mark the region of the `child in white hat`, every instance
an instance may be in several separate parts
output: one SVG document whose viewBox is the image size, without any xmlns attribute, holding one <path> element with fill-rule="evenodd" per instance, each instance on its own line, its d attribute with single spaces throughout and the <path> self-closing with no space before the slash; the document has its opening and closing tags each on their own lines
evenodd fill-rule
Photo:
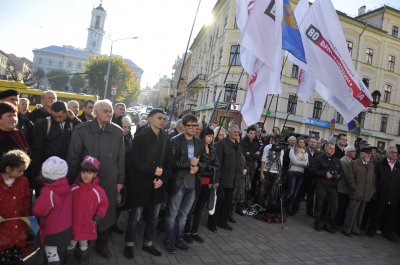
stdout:
<svg viewBox="0 0 400 265">
<path fill-rule="evenodd" d="M 67 163 L 62 159 L 53 155 L 45 161 L 42 166 L 42 174 L 44 181 L 44 185 L 36 202 L 33 208 L 33 214 L 40 218 L 40 222 L 39 243 L 44 246 L 44 250 L 47 257 L 48 264 L 57 265 L 65 263 L 66 248 L 71 240 L 72 220 L 72 194 L 66 177 L 68 170 Z"/>
</svg>

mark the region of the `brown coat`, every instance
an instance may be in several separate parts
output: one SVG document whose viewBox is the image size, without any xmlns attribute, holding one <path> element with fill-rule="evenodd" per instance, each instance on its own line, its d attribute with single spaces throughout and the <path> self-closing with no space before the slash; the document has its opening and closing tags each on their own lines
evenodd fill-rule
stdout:
<svg viewBox="0 0 400 265">
<path fill-rule="evenodd" d="M 350 194 L 349 192 L 350 199 L 359 200 L 366 202 L 370 202 L 375 194 L 376 188 L 376 183 L 375 170 L 371 161 L 366 165 L 364 165 L 362 159 L 360 158 L 351 162 L 351 174 L 347 175 L 345 179 L 349 186 L 351 190 Z"/>
</svg>

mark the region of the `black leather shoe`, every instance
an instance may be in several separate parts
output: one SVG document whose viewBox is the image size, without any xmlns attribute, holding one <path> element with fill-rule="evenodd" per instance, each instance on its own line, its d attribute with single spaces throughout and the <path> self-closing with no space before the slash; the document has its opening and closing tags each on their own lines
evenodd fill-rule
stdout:
<svg viewBox="0 0 400 265">
<path fill-rule="evenodd" d="M 124 230 L 123 230 L 116 225 L 114 225 L 111 227 L 111 231 L 117 234 L 124 234 Z"/>
<path fill-rule="evenodd" d="M 208 230 L 209 230 L 214 233 L 218 232 L 217 231 L 217 228 L 216 227 L 211 225 L 207 225 Z"/>
<path fill-rule="evenodd" d="M 191 236 L 193 240 L 199 243 L 203 243 L 204 241 L 197 233 L 196 234 L 192 234 Z"/>
<path fill-rule="evenodd" d="M 225 225 L 218 225 L 218 227 L 219 227 L 226 230 L 231 231 L 233 230 L 233 228 L 227 224 Z"/>
<path fill-rule="evenodd" d="M 175 243 L 175 247 L 181 250 L 185 251 L 189 251 L 190 249 L 190 247 L 183 242 L 182 243 L 176 244 Z"/>
<path fill-rule="evenodd" d="M 336 232 L 336 230 L 329 226 L 325 226 L 324 229 L 326 231 L 330 233 L 335 234 Z"/>
<path fill-rule="evenodd" d="M 236 221 L 231 215 L 228 219 L 228 221 L 232 223 L 236 223 Z"/>
<path fill-rule="evenodd" d="M 352 237 L 351 233 L 348 233 L 344 231 L 342 231 L 343 235 L 347 236 L 345 237 L 350 237 L 351 238 Z"/>
<path fill-rule="evenodd" d="M 397 243 L 398 241 L 398 239 L 392 234 L 384 234 L 383 237 L 393 242 Z"/>
<path fill-rule="evenodd" d="M 147 252 L 151 254 L 152 255 L 156 256 L 160 256 L 163 254 L 152 245 L 150 246 L 142 246 L 142 250 Z"/>
<path fill-rule="evenodd" d="M 319 225 L 314 225 L 314 229 L 319 232 L 323 231 L 322 230 L 322 227 Z"/>
<path fill-rule="evenodd" d="M 111 252 L 106 248 L 96 248 L 96 252 L 102 257 L 107 258 L 107 259 L 111 257 Z"/>
</svg>

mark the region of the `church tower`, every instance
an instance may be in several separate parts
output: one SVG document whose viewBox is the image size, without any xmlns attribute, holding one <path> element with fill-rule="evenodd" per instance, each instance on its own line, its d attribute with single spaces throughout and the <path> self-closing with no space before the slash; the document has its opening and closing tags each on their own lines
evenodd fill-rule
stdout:
<svg viewBox="0 0 400 265">
<path fill-rule="evenodd" d="M 92 10 L 92 16 L 90 26 L 88 29 L 88 34 L 86 47 L 86 51 L 91 53 L 95 53 L 99 54 L 101 51 L 102 42 L 104 34 L 105 34 L 104 27 L 105 19 L 107 14 L 101 3 L 100 4 L 100 5 Z"/>
</svg>

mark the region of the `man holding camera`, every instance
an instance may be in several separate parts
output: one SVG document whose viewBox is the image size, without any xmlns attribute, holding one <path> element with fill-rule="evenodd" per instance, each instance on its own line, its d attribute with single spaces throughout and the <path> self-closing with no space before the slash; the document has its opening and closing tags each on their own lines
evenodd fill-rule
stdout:
<svg viewBox="0 0 400 265">
<path fill-rule="evenodd" d="M 343 171 L 339 159 L 334 156 L 335 150 L 335 144 L 329 142 L 325 144 L 324 153 L 315 160 L 310 170 L 312 174 L 316 176 L 317 180 L 316 183 L 316 193 L 315 218 L 314 229 L 320 232 L 323 228 L 330 233 L 336 233 L 332 226 L 333 226 L 333 220 L 336 214 L 337 208 L 338 208 L 337 185 L 338 180 L 343 176 Z M 322 217 L 322 208 L 326 203 L 326 211 Z M 326 223 L 324 225 L 322 220 Z"/>
</svg>

